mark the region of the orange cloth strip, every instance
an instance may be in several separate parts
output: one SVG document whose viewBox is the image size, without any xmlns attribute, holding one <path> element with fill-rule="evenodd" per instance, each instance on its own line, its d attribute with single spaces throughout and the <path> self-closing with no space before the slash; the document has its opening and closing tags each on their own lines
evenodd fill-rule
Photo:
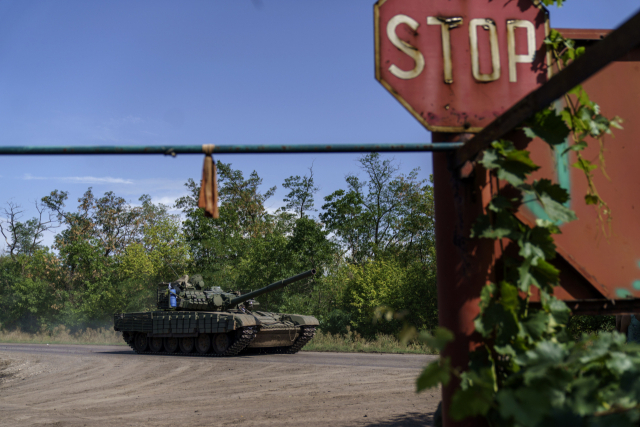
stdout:
<svg viewBox="0 0 640 427">
<path fill-rule="evenodd" d="M 217 172 L 215 163 L 211 155 L 215 146 L 213 145 L 203 145 L 203 151 L 206 155 L 205 156 L 201 186 L 199 197 L 198 206 L 200 208 L 204 208 L 205 212 L 205 216 L 214 219 L 219 217 L 218 206 Z"/>
</svg>

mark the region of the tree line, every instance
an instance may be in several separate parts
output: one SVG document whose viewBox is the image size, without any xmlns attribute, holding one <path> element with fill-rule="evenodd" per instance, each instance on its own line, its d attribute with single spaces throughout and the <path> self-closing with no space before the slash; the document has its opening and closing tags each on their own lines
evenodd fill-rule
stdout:
<svg viewBox="0 0 640 427">
<path fill-rule="evenodd" d="M 284 181 L 284 207 L 270 212 L 264 204 L 275 196 L 276 186 L 263 190 L 261 177 L 254 171 L 247 176 L 227 163 L 217 162 L 220 205 L 218 219 L 206 218 L 198 207 L 199 183 L 190 178 L 185 185 L 189 192 L 172 206 L 153 203 L 148 195 L 142 195 L 134 205 L 110 191 L 99 197 L 89 188 L 78 200 L 77 209 L 68 209 L 68 192 L 55 190 L 35 203 L 38 216 L 23 221 L 24 209 L 11 201 L 5 205 L 0 229 L 6 245 L 0 259 L 0 327 L 35 331 L 63 324 L 72 328 L 107 326 L 115 313 L 155 309 L 155 284 L 186 274 L 202 274 L 207 285 L 221 286 L 225 291 L 255 289 L 314 267 L 317 271 L 315 277 L 259 297 L 260 310 L 309 314 L 318 317 L 325 332 L 344 333 L 348 327 L 370 338 L 380 333 L 394 334 L 407 324 L 419 329 L 433 329 L 437 323 L 433 190 L 428 180 L 419 180 L 417 169 L 404 174 L 394 161 L 373 153 L 359 158 L 362 179 L 353 173 L 346 176 L 343 187 L 326 196 L 319 212 L 314 208 L 318 190 L 311 167 L 305 176 L 291 176 Z M 47 232 L 56 232 L 52 248 L 42 244 Z"/>
</svg>

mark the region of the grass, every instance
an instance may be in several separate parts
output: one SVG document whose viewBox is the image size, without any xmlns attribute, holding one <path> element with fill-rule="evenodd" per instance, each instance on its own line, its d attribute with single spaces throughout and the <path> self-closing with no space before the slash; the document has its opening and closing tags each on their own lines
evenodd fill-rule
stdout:
<svg viewBox="0 0 640 427">
<path fill-rule="evenodd" d="M 377 336 L 375 340 L 368 340 L 362 337 L 356 332 L 349 331 L 344 335 L 335 335 L 318 331 L 314 339 L 304 347 L 304 351 L 359 353 L 399 353 L 422 354 L 436 354 L 433 350 L 421 343 L 409 343 L 405 345 L 392 336 L 388 335 Z M 125 345 L 120 333 L 108 328 L 93 329 L 89 328 L 73 333 L 64 326 L 59 326 L 50 331 L 42 331 L 34 334 L 25 332 L 18 329 L 13 331 L 0 330 L 0 343 L 64 344 L 93 345 Z"/>
<path fill-rule="evenodd" d="M 18 329 L 12 331 L 0 330 L 0 343 L 25 343 L 48 344 L 75 344 L 108 345 L 126 345 L 122 338 L 121 333 L 117 332 L 112 329 L 104 328 L 93 329 L 89 328 L 73 333 L 64 326 L 59 326 L 49 331 L 44 330 L 34 334 L 25 332 Z"/>
<path fill-rule="evenodd" d="M 347 331 L 346 335 L 335 335 L 318 331 L 314 339 L 305 346 L 303 351 L 333 352 L 362 353 L 399 353 L 422 354 L 437 354 L 434 350 L 422 343 L 414 342 L 403 344 L 394 337 L 390 335 L 378 335 L 375 340 L 368 340 L 362 337 L 356 332 Z"/>
</svg>

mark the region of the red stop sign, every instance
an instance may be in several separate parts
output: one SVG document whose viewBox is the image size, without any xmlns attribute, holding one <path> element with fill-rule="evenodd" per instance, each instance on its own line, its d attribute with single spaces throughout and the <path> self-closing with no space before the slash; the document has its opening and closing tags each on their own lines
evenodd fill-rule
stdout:
<svg viewBox="0 0 640 427">
<path fill-rule="evenodd" d="M 376 58 L 376 77 L 428 130 L 440 132 L 478 132 L 523 97 L 547 80 L 547 60 L 543 41 L 549 30 L 548 12 L 542 7 L 537 6 L 530 0 L 378 0 L 374 7 Z"/>
</svg>

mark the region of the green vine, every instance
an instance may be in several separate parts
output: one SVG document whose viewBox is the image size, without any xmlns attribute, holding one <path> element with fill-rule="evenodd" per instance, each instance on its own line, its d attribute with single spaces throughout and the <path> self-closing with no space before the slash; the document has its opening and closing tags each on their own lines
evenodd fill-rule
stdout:
<svg viewBox="0 0 640 427">
<path fill-rule="evenodd" d="M 588 186 L 588 192 L 584 197 L 587 204 L 596 206 L 601 223 L 610 223 L 611 217 L 611 212 L 607 204 L 599 195 L 593 180 L 594 171 L 599 167 L 606 176 L 604 156 L 604 135 L 611 134 L 611 127 L 622 129 L 622 120 L 618 117 L 609 120 L 601 114 L 599 106 L 590 100 L 582 86 L 578 86 L 564 96 L 565 107 L 558 112 L 568 128 L 573 143 L 567 149 L 575 152 L 577 161 L 572 165 L 584 172 Z M 552 53 L 554 60 L 554 66 L 561 70 L 570 62 L 582 55 L 585 49 L 584 47 L 576 47 L 573 40 L 565 39 L 558 31 L 552 30 L 545 43 Z M 587 141 L 589 137 L 598 141 L 600 149 L 597 164 L 584 157 L 582 152 L 588 145 Z M 559 135 L 563 135 L 565 130 L 563 128 Z"/>
<path fill-rule="evenodd" d="M 447 385 L 453 376 L 461 382 L 451 401 L 450 416 L 456 420 L 479 416 L 496 426 L 565 426 L 636 425 L 640 417 L 640 345 L 625 343 L 625 337 L 617 333 L 602 333 L 595 336 L 584 336 L 577 342 L 569 341 L 565 329 L 571 313 L 565 303 L 553 297 L 553 288 L 559 285 L 559 271 L 550 263 L 556 253 L 553 235 L 560 232 L 557 224 L 576 220 L 575 213 L 566 206 L 570 196 L 564 188 L 548 179 L 531 180 L 530 174 L 540 168 L 531 159 L 528 151 L 518 149 L 511 141 L 499 140 L 483 153 L 481 164 L 489 171 L 493 180 L 508 187 L 510 191 L 496 191 L 484 215 L 480 216 L 472 228 L 471 237 L 495 240 L 507 239 L 517 250 L 501 256 L 502 274 L 499 280 L 484 287 L 480 299 L 480 313 L 475 320 L 475 329 L 482 338 L 480 346 L 471 354 L 468 369 L 462 372 L 452 367 L 449 358 L 443 357 L 427 366 L 417 380 L 418 391 L 442 384 Z M 524 128 L 526 135 L 544 140 L 554 150 L 575 151 L 577 160 L 573 166 L 584 172 L 588 183 L 587 203 L 595 206 L 603 223 L 610 220 L 611 214 L 606 203 L 599 195 L 593 181 L 594 170 L 604 167 L 603 152 L 604 136 L 611 133 L 611 128 L 620 128 L 620 118 L 608 119 L 602 115 L 599 108 L 579 85 L 565 96 L 564 101 L 536 114 Z M 576 48 L 573 41 L 565 39 L 553 30 L 545 42 L 553 52 L 557 68 L 561 68 L 582 54 L 584 48 Z M 538 219 L 533 227 L 523 224 L 514 216 L 521 204 L 539 202 L 548 216 L 548 220 Z M 424 338 L 430 346 L 442 351 L 453 338 L 451 332 L 441 328 Z M 599 162 L 593 163 L 582 155 L 590 137 L 600 143 Z M 534 286 L 540 291 L 541 309 L 535 309 L 528 304 Z M 562 0 L 543 0 L 545 4 L 562 4 Z"/>
</svg>

